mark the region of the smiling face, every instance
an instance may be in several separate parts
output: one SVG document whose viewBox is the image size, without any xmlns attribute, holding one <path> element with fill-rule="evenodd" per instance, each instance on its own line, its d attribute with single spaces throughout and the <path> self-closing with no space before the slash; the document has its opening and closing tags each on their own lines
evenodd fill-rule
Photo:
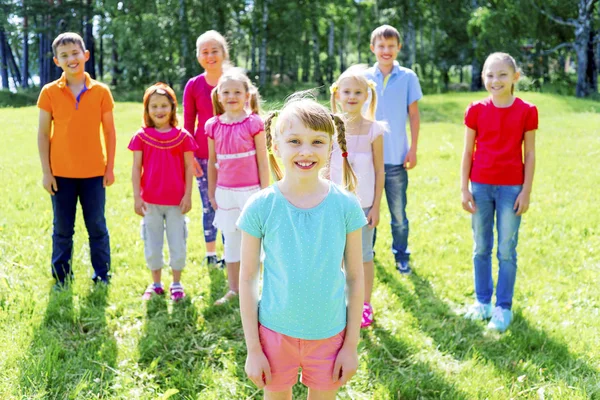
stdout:
<svg viewBox="0 0 600 400">
<path fill-rule="evenodd" d="M 354 113 L 361 112 L 362 108 L 368 97 L 368 87 L 363 83 L 354 78 L 350 77 L 339 81 L 339 87 L 336 92 L 336 97 L 343 111 L 347 113 Z"/>
<path fill-rule="evenodd" d="M 229 79 L 219 84 L 218 93 L 218 99 L 225 112 L 239 112 L 243 110 L 249 97 L 249 94 L 243 82 L 237 80 Z"/>
<path fill-rule="evenodd" d="M 198 55 L 198 60 L 201 66 L 207 71 L 221 71 L 223 62 L 225 56 L 223 48 L 221 44 L 215 40 L 207 40 L 199 45 L 197 53 Z"/>
<path fill-rule="evenodd" d="M 512 65 L 501 59 L 495 58 L 486 63 L 483 72 L 484 84 L 487 91 L 494 97 L 504 97 L 511 96 L 513 85 L 519 80 L 519 73 L 515 71 Z"/>
<path fill-rule="evenodd" d="M 171 118 L 173 111 L 173 107 L 167 96 L 156 93 L 151 95 L 148 101 L 148 109 L 147 111 L 150 118 L 154 125 L 157 130 L 165 129 L 170 127 Z"/>
<path fill-rule="evenodd" d="M 327 132 L 315 131 L 307 127 L 295 116 L 290 116 L 288 121 L 282 121 L 283 128 L 281 132 L 278 136 L 274 144 L 274 151 L 281 158 L 285 168 L 285 174 L 303 178 L 312 177 L 317 179 L 319 171 L 326 165 L 329 157 L 331 146 L 331 138 Z"/>
<path fill-rule="evenodd" d="M 401 45 L 395 37 L 386 38 L 382 36 L 375 39 L 374 43 L 370 47 L 371 51 L 376 55 L 377 61 L 381 67 L 387 67 L 392 66 L 401 48 Z"/>
<path fill-rule="evenodd" d="M 74 77 L 83 74 L 85 70 L 85 62 L 87 62 L 90 56 L 89 51 L 83 50 L 79 44 L 69 42 L 56 46 L 56 55 L 53 59 L 56 65 L 64 71 L 66 75 Z"/>
</svg>

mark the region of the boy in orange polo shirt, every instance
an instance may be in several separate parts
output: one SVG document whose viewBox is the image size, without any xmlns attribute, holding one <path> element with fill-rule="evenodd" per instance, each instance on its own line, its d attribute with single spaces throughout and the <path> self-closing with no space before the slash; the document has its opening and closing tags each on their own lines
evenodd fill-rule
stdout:
<svg viewBox="0 0 600 400">
<path fill-rule="evenodd" d="M 54 215 L 53 226 L 52 274 L 56 281 L 55 289 L 64 288 L 72 277 L 71 261 L 77 201 L 81 203 L 85 223 L 88 233 L 94 282 L 109 283 L 110 257 L 109 236 L 104 215 L 105 207 L 105 188 L 115 182 L 113 174 L 116 138 L 112 109 L 114 104 L 110 89 L 105 85 L 90 78 L 84 68 L 90 56 L 81 37 L 75 33 L 61 33 L 52 44 L 55 64 L 63 70 L 61 78 L 44 86 L 38 98 L 39 115 L 38 146 L 42 167 L 44 188 L 50 193 Z M 102 124 L 103 136 L 99 129 Z"/>
</svg>

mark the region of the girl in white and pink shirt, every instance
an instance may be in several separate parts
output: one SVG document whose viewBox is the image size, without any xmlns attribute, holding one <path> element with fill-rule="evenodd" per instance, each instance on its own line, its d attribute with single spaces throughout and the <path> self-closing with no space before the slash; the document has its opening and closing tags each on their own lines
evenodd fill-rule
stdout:
<svg viewBox="0 0 600 400">
<path fill-rule="evenodd" d="M 260 116 L 260 98 L 256 88 L 242 70 L 237 68 L 230 68 L 222 75 L 212 93 L 212 99 L 215 115 L 206 122 L 205 131 L 208 138 L 209 157 L 208 170 L 208 191 L 210 203 L 216 211 L 214 226 L 221 230 L 224 236 L 224 257 L 227 267 L 229 289 L 225 295 L 214 303 L 220 306 L 238 295 L 241 251 L 241 232 L 236 225 L 237 219 L 250 196 L 269 185 L 269 173 L 264 124 Z"/>
<path fill-rule="evenodd" d="M 173 281 L 170 287 L 171 300 L 178 301 L 186 296 L 180 281 L 182 272 L 186 262 L 186 248 L 187 230 L 185 214 L 191 210 L 191 197 L 193 178 L 193 156 L 197 146 L 193 138 L 185 129 L 179 128 L 176 113 L 177 101 L 174 91 L 165 83 L 157 83 L 148 88 L 144 95 L 144 125 L 133 137 L 128 147 L 134 154 L 132 173 L 135 212 L 142 217 L 142 237 L 144 241 L 144 251 L 148 267 L 151 271 L 153 283 L 149 285 L 143 295 L 143 300 L 149 300 L 155 295 L 163 295 L 164 291 L 161 281 L 161 273 L 163 266 L 163 247 L 165 230 L 169 248 L 169 262 L 173 275 Z"/>
</svg>

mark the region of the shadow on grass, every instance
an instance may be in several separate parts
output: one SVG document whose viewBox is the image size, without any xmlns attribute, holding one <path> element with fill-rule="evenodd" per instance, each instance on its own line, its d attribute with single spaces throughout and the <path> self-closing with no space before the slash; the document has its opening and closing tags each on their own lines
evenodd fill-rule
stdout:
<svg viewBox="0 0 600 400">
<path fill-rule="evenodd" d="M 583 389 L 589 395 L 599 395 L 593 385 L 600 372 L 570 353 L 566 344 L 551 338 L 542 329 L 532 326 L 519 312 L 515 312 L 513 323 L 506 333 L 500 334 L 488 332 L 484 329 L 485 323 L 465 320 L 461 315 L 457 315 L 447 304 L 437 297 L 428 281 L 414 272 L 409 278 L 414 286 L 414 294 L 410 293 L 396 278 L 382 267 L 377 264 L 377 272 L 379 279 L 390 287 L 399 298 L 403 307 L 417 319 L 420 330 L 433 339 L 439 351 L 450 354 L 458 360 L 482 359 L 495 366 L 496 370 L 509 382 L 522 382 L 524 375 L 527 380 L 522 386 L 531 387 L 553 381 L 563 381 L 566 386 Z M 587 380 L 593 383 L 584 388 L 582 384 Z"/>
<path fill-rule="evenodd" d="M 117 351 L 116 341 L 107 328 L 105 312 L 109 287 L 101 285 L 93 287 L 88 295 L 80 302 L 79 315 L 75 312 L 72 290 L 67 290 L 60 292 L 51 291 L 43 323 L 36 330 L 27 357 L 21 361 L 20 370 L 21 395 L 25 398 L 97 398 L 109 397 L 116 365 Z"/>
</svg>

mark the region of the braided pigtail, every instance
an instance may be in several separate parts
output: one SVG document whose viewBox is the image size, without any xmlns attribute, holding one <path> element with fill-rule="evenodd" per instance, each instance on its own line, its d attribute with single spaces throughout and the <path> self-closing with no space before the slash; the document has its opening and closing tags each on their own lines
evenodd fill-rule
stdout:
<svg viewBox="0 0 600 400">
<path fill-rule="evenodd" d="M 278 110 L 270 113 L 266 119 L 264 124 L 265 128 L 266 140 L 266 145 L 268 153 L 270 167 L 272 176 L 275 181 L 279 181 L 283 178 L 283 174 L 278 164 L 272 149 L 272 143 L 273 139 L 272 130 L 272 123 L 274 118 L 276 118 L 279 113 Z"/>
<path fill-rule="evenodd" d="M 218 98 L 218 86 L 217 86 L 212 90 L 211 94 L 211 98 L 213 107 L 213 115 L 220 115 L 224 113 L 225 111 Z"/>
<path fill-rule="evenodd" d="M 336 137 L 337 137 L 338 146 L 342 152 L 343 160 L 343 183 L 346 189 L 351 192 L 355 191 L 357 184 L 357 179 L 355 174 L 349 162 L 347 157 L 347 153 L 346 132 L 344 122 L 339 116 L 331 114 L 336 127 L 337 133 Z"/>
</svg>

